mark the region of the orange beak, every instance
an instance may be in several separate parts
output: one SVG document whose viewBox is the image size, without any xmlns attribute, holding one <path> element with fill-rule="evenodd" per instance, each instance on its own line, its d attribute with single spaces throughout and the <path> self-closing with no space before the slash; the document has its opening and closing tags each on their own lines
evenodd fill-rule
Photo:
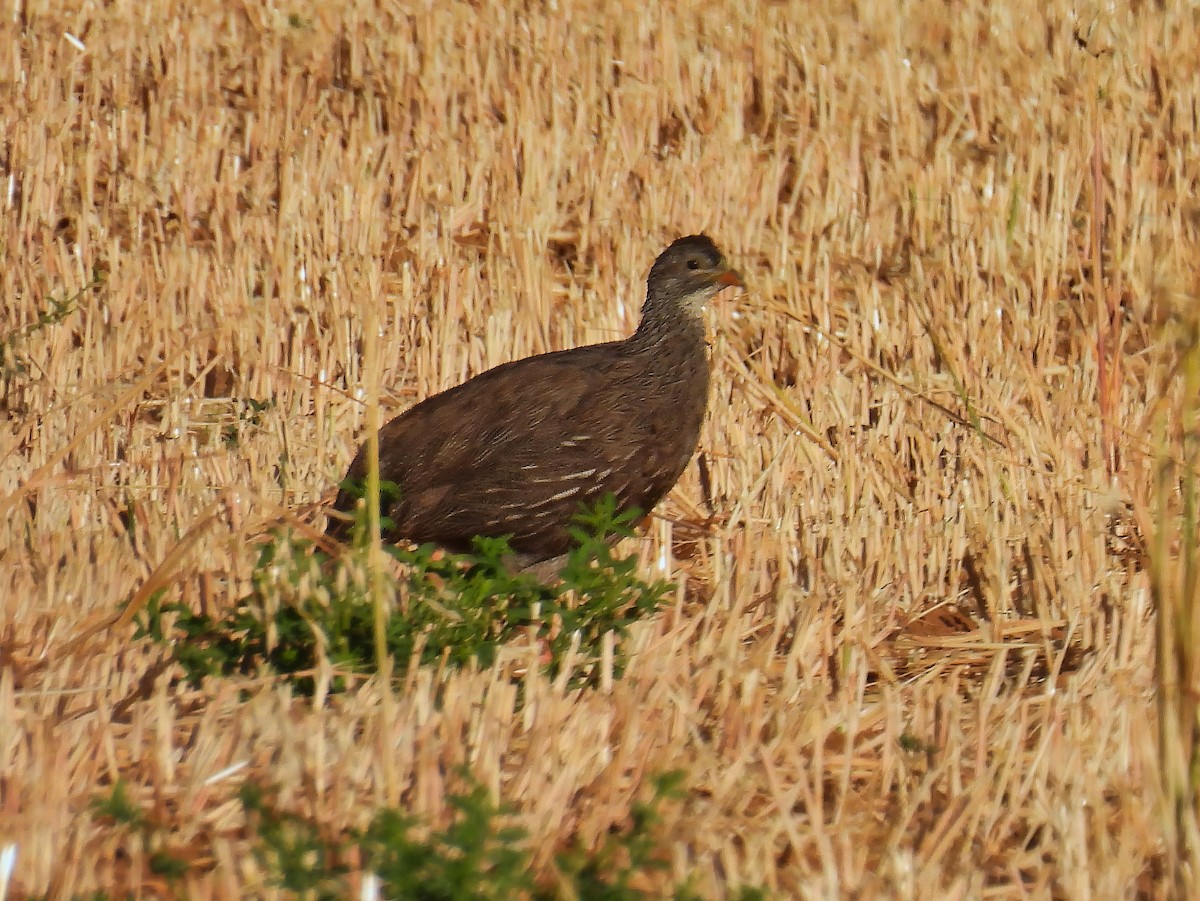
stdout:
<svg viewBox="0 0 1200 901">
<path fill-rule="evenodd" d="M 740 274 L 735 269 L 728 269 L 715 279 L 716 284 L 726 287 L 744 287 L 744 282 Z"/>
</svg>

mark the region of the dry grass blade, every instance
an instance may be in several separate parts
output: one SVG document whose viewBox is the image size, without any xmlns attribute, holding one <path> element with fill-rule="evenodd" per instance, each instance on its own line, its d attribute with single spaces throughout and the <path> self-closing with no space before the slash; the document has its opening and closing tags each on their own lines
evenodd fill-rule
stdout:
<svg viewBox="0 0 1200 901">
<path fill-rule="evenodd" d="M 1185 898 L 1196 856 L 1195 517 L 1196 275 L 1200 271 L 1199 32 L 1187 6 L 987 3 L 829 4 L 300 4 L 282 11 L 258 3 L 27 5 L 0 20 L 0 248 L 0 847 L 20 845 L 7 888 L 12 897 L 270 894 L 238 786 L 271 781 L 281 804 L 332 837 L 363 827 L 387 803 L 412 813 L 432 835 L 452 821 L 459 766 L 514 811 L 541 885 L 554 885 L 557 849 L 589 853 L 630 829 L 652 773 L 683 770 L 683 797 L 662 806 L 653 859 L 635 884 L 656 897 L 687 881 L 704 897 L 730 897 L 743 884 L 793 898 Z M 308 539 L 352 452 L 375 426 L 419 400 L 507 359 L 624 336 L 635 326 L 649 262 L 676 236 L 707 230 L 756 291 L 715 314 L 713 383 L 701 454 L 636 543 L 642 575 L 673 579 L 672 604 L 593 655 L 564 638 L 565 669 L 548 674 L 535 641 L 505 643 L 488 666 L 419 665 L 425 636 L 397 682 L 354 674 L 345 693 L 301 699 L 273 672 L 191 685 L 130 622 L 156 602 L 229 613 L 260 583 L 309 590 L 259 559 L 288 533 Z M 120 786 L 145 829 L 93 808 Z M 302 667 L 327 686 L 333 663 Z M 162 846 L 187 864 L 165 875 Z"/>
</svg>

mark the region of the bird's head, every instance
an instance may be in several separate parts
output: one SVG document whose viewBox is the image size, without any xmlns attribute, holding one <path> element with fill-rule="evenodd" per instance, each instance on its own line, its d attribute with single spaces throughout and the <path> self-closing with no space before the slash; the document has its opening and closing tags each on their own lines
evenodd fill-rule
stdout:
<svg viewBox="0 0 1200 901">
<path fill-rule="evenodd" d="M 647 299 L 643 312 L 643 320 L 684 315 L 699 318 L 708 302 L 723 288 L 733 286 L 744 286 L 740 274 L 729 266 L 724 257 L 712 241 L 705 234 L 679 238 L 658 256 L 652 267 L 648 279 Z"/>
</svg>

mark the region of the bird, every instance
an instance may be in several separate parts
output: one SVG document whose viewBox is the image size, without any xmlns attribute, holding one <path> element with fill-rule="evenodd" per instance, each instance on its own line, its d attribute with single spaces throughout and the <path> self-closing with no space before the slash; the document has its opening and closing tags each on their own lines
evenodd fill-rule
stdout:
<svg viewBox="0 0 1200 901">
<path fill-rule="evenodd" d="M 647 515 L 675 485 L 695 453 L 707 407 L 710 373 L 704 309 L 721 289 L 745 285 L 710 238 L 702 234 L 676 239 L 657 257 L 649 272 L 645 299 L 636 331 L 625 339 L 539 354 L 503 364 L 422 401 L 385 424 L 378 433 L 380 481 L 393 483 L 397 491 L 381 492 L 381 516 L 389 520 L 383 536 L 388 543 L 432 543 L 455 553 L 470 553 L 475 537 L 506 537 L 520 568 L 563 557 L 573 545 L 571 529 L 580 510 L 612 494 L 618 513 L 636 509 Z M 350 464 L 333 507 L 344 515 L 357 505 L 368 462 L 365 443 Z M 333 516 L 326 530 L 330 537 L 343 540 L 349 532 L 349 516 Z"/>
</svg>

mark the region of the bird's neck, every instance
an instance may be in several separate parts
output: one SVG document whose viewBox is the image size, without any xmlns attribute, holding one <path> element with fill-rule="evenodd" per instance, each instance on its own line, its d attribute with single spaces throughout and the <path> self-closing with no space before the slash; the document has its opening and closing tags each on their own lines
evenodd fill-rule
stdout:
<svg viewBox="0 0 1200 901">
<path fill-rule="evenodd" d="M 674 309 L 672 317 L 660 317 L 645 314 L 636 332 L 626 342 L 627 359 L 634 364 L 633 390 L 647 392 L 647 402 L 653 402 L 655 409 L 670 410 L 682 442 L 687 445 L 687 457 L 691 455 L 706 410 L 710 368 L 705 323 L 701 316 Z"/>
<path fill-rule="evenodd" d="M 706 326 L 701 312 L 677 308 L 665 308 L 648 301 L 643 310 L 642 317 L 636 332 L 628 339 L 631 349 L 657 353 L 661 353 L 668 348 L 678 353 L 704 353 L 706 346 Z"/>
</svg>

